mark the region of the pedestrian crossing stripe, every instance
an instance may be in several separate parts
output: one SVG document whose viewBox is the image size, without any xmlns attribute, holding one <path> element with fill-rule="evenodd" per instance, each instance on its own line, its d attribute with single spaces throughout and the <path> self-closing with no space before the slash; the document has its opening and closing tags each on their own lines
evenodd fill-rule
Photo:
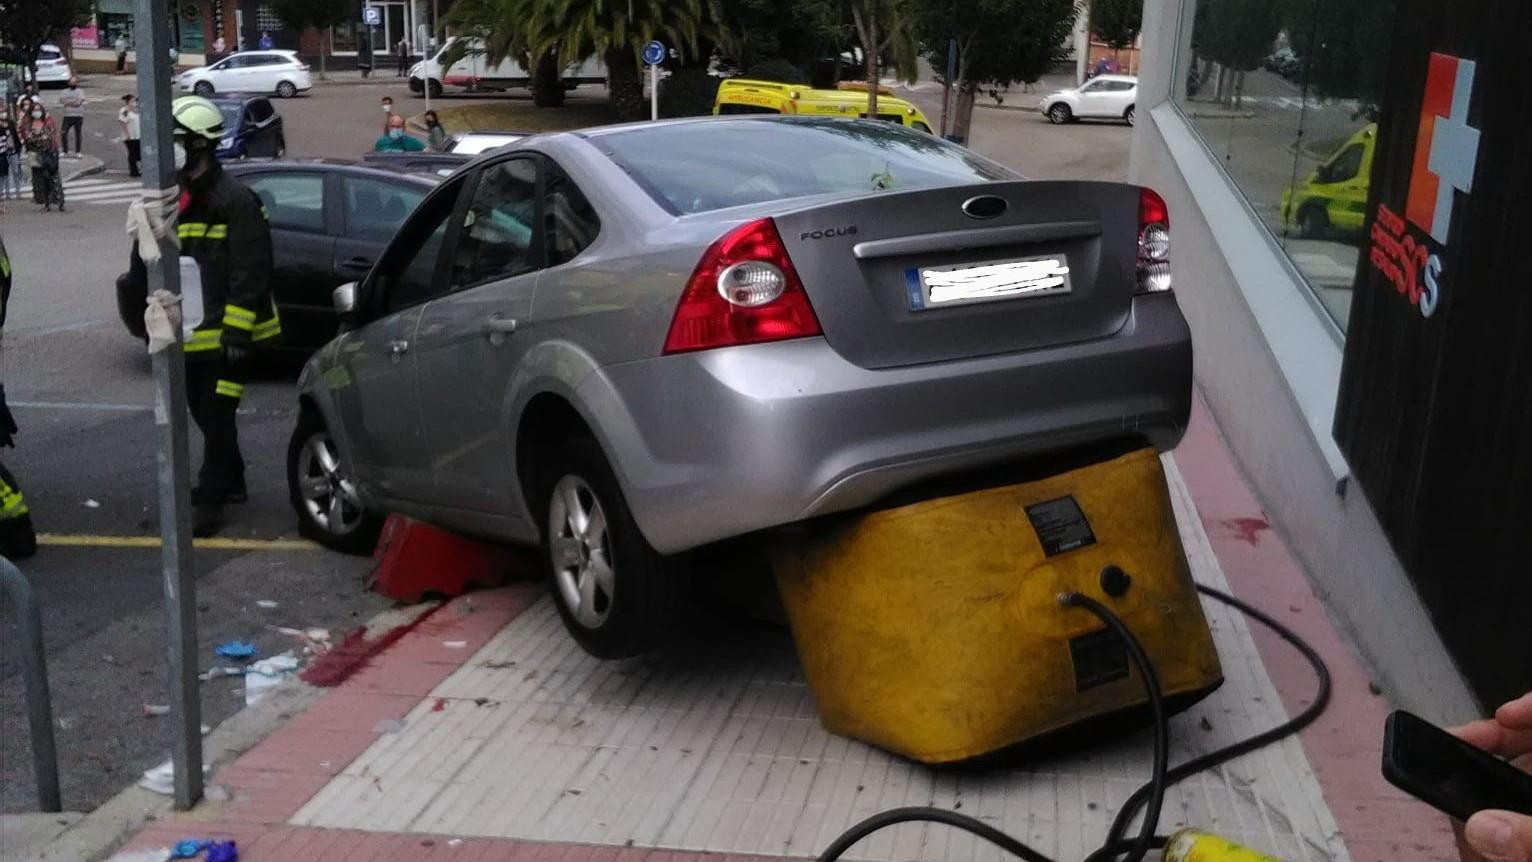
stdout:
<svg viewBox="0 0 1532 862">
<path fill-rule="evenodd" d="M 87 204 L 122 204 L 129 203 L 141 197 L 143 190 L 142 182 L 136 179 L 120 180 L 97 177 L 87 177 L 66 181 L 64 185 L 66 205 Z M 30 199 L 32 192 L 31 185 L 23 185 L 21 191 L 22 197 Z"/>
</svg>

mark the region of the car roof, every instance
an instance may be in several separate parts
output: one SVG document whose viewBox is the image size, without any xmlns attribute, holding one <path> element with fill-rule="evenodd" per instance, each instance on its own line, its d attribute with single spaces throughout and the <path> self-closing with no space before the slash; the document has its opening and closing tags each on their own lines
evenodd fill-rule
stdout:
<svg viewBox="0 0 1532 862">
<path fill-rule="evenodd" d="M 355 176 L 368 176 L 384 179 L 394 179 L 426 187 L 436 186 L 443 178 L 433 173 L 391 170 L 352 160 L 329 158 L 296 158 L 292 159 L 244 161 L 226 165 L 225 169 L 236 176 L 253 173 L 261 173 L 286 169 L 317 170 L 322 173 L 334 173 Z"/>
<path fill-rule="evenodd" d="M 1116 81 L 1134 83 L 1136 84 L 1137 80 L 1136 76 L 1115 74 L 1105 74 L 1096 76 L 1090 80 Z"/>
<path fill-rule="evenodd" d="M 260 95 L 215 95 L 207 99 L 216 105 L 225 104 L 231 104 L 246 105 L 258 101 L 269 101 L 268 97 Z"/>
</svg>

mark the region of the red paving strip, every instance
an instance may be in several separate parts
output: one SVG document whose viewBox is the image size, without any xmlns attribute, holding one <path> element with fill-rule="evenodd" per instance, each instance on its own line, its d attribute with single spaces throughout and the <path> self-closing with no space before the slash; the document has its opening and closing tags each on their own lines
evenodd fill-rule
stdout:
<svg viewBox="0 0 1532 862">
<path fill-rule="evenodd" d="M 1328 709 L 1299 738 L 1354 862 L 1396 862 L 1401 859 L 1456 859 L 1457 853 L 1446 819 L 1386 784 L 1380 774 L 1382 731 L 1389 703 L 1371 693 L 1369 675 L 1331 623 L 1323 605 L 1241 477 L 1199 392 L 1189 429 L 1174 458 L 1196 504 L 1213 549 L 1235 594 L 1285 623 L 1316 648 L 1330 668 L 1334 689 Z M 1310 704 L 1317 683 L 1307 660 L 1259 623 L 1249 625 L 1259 653 L 1290 715 Z"/>
</svg>

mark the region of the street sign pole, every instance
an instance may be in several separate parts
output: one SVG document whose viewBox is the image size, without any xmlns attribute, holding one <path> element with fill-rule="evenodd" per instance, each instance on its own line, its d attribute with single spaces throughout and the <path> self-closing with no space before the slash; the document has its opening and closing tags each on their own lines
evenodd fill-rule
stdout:
<svg viewBox="0 0 1532 862">
<path fill-rule="evenodd" d="M 658 120 L 658 76 L 659 66 L 663 61 L 667 54 L 665 46 L 660 41 L 650 41 L 644 47 L 642 53 L 642 59 L 649 68 L 650 73 L 651 109 L 651 121 Z"/>
<path fill-rule="evenodd" d="M 192 557 L 185 373 L 179 327 L 176 342 L 152 355 L 157 453 L 159 510 L 162 538 L 162 578 L 167 618 L 169 689 L 172 724 L 171 757 L 174 770 L 174 797 L 176 809 L 187 810 L 201 798 L 203 790 L 200 694 L 198 678 L 196 600 Z M 170 56 L 170 25 L 164 0 L 137 0 L 135 20 L 145 206 L 162 208 L 167 216 L 175 213 L 177 180 L 172 137 L 172 66 Z M 160 239 L 160 258 L 146 267 L 149 293 L 161 288 L 180 295 L 178 249 L 169 237 Z"/>
</svg>

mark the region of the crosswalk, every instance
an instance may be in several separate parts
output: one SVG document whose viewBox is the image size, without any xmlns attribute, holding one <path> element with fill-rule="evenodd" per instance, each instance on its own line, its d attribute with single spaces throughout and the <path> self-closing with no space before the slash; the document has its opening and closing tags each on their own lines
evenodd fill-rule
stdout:
<svg viewBox="0 0 1532 862">
<path fill-rule="evenodd" d="M 140 197 L 143 189 L 142 181 L 138 179 L 114 179 L 97 176 L 91 176 L 65 181 L 65 202 L 67 206 L 84 205 L 124 205 Z M 22 186 L 22 198 L 30 201 L 32 193 L 30 185 Z"/>
</svg>

